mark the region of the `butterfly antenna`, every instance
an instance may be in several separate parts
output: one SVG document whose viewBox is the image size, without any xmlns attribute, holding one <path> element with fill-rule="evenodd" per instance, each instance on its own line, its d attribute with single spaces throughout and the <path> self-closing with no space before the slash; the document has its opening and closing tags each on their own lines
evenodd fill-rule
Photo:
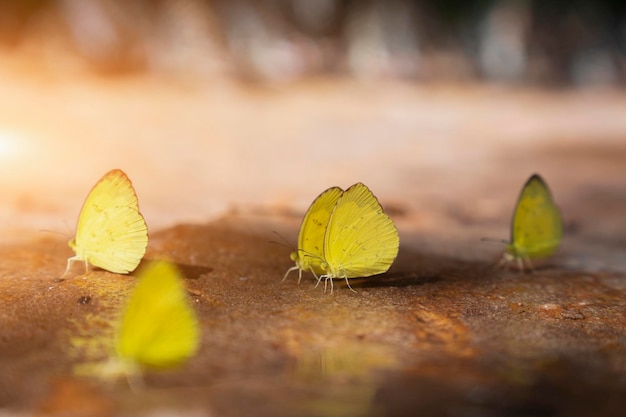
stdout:
<svg viewBox="0 0 626 417">
<path fill-rule="evenodd" d="M 506 244 L 510 243 L 506 240 L 502 239 L 490 238 L 485 237 L 481 238 L 481 241 L 486 242 L 502 244 Z"/>
<path fill-rule="evenodd" d="M 280 238 L 283 242 L 275 241 L 276 240 L 271 240 L 269 243 L 277 244 L 284 247 L 291 249 L 295 246 L 290 242 L 282 235 L 276 231 L 271 231 Z"/>
<path fill-rule="evenodd" d="M 318 260 L 322 262 L 324 262 L 324 258 L 323 258 L 320 256 L 310 252 L 304 250 L 299 248 L 299 249 L 296 250 L 299 252 L 301 252 L 305 255 Z"/>
<path fill-rule="evenodd" d="M 60 235 L 66 238 L 71 238 L 72 236 L 71 231 L 70 233 L 57 231 L 58 230 L 42 229 L 37 230 L 40 232 L 51 233 L 55 234 Z M 71 230 L 70 226 L 69 225 L 65 219 L 63 222 L 67 230 Z"/>
<path fill-rule="evenodd" d="M 44 229 L 39 229 L 38 232 L 43 233 L 50 233 L 60 235 L 66 237 L 66 238 L 71 236 L 66 233 L 54 230 Z"/>
</svg>

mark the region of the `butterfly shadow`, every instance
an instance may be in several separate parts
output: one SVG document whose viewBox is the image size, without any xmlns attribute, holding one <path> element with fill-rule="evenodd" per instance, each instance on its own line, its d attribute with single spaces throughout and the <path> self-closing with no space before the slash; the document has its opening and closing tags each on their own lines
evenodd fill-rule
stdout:
<svg viewBox="0 0 626 417">
<path fill-rule="evenodd" d="M 400 287 L 418 286 L 442 282 L 449 282 L 461 279 L 466 280 L 478 279 L 494 273 L 493 265 L 488 262 L 471 261 L 439 255 L 400 250 L 395 262 L 388 272 L 375 277 L 371 277 L 351 280 L 351 285 L 356 289 L 361 288 Z"/>
<path fill-rule="evenodd" d="M 428 274 L 413 272 L 407 272 L 395 271 L 379 275 L 378 277 L 356 279 L 351 284 L 355 289 L 362 288 L 397 287 L 398 288 L 422 285 L 434 283 L 442 280 L 442 277 L 434 274 Z"/>
<path fill-rule="evenodd" d="M 194 280 L 199 279 L 203 275 L 213 272 L 214 268 L 206 266 L 186 264 L 184 263 L 172 262 L 178 269 L 184 278 Z M 137 270 L 138 272 L 149 263 L 157 261 L 157 259 L 143 259 L 138 268 L 131 275 L 135 276 Z"/>
</svg>

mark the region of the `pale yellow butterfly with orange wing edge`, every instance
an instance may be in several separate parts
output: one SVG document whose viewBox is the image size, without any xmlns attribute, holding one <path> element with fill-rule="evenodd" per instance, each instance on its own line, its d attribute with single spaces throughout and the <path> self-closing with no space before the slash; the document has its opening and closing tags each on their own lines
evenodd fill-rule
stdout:
<svg viewBox="0 0 626 417">
<path fill-rule="evenodd" d="M 534 174 L 527 181 L 523 187 L 514 212 L 511 229 L 511 239 L 499 264 L 501 266 L 511 261 L 516 260 L 520 269 L 524 271 L 524 260 L 532 271 L 531 259 L 539 259 L 548 257 L 555 253 L 559 246 L 562 239 L 563 228 L 561 215 L 544 180 L 538 174 Z"/>
<path fill-rule="evenodd" d="M 148 236 L 146 223 L 139 210 L 137 196 L 131 182 L 125 173 L 117 168 L 105 174 L 96 184 L 89 193 L 83 205 L 78 218 L 75 238 L 70 241 L 69 245 L 74 251 L 76 255 L 68 259 L 65 274 L 69 271 L 73 262 L 78 261 L 84 261 L 86 273 L 89 264 L 116 273 L 125 274 L 134 270 L 144 256 L 148 242 Z"/>
<path fill-rule="evenodd" d="M 298 252 L 291 257 L 296 261 L 296 267 L 303 271 L 305 266 L 318 277 L 318 285 L 324 278 L 325 292 L 329 280 L 333 292 L 333 278 L 345 279 L 348 287 L 352 290 L 348 279 L 376 275 L 387 271 L 397 256 L 399 245 L 399 236 L 393 221 L 384 213 L 380 204 L 368 187 L 358 182 L 343 192 L 337 187 L 329 188 L 316 199 L 305 216 L 300 232 Z"/>
</svg>

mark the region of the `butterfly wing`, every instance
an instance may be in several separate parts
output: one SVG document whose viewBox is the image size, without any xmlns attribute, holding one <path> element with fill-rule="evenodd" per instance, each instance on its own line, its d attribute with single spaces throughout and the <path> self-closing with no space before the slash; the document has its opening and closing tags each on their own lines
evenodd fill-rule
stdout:
<svg viewBox="0 0 626 417">
<path fill-rule="evenodd" d="M 81 259 L 95 266 L 117 273 L 127 273 L 135 269 L 145 253 L 148 241 L 147 228 L 143 217 L 139 211 L 137 197 L 130 181 L 124 172 L 120 170 L 113 170 L 105 174 L 102 178 L 93 188 L 88 195 L 79 215 L 75 239 L 69 243 L 76 253 L 77 259 Z"/>
<path fill-rule="evenodd" d="M 149 265 L 140 273 L 139 280 L 127 303 L 116 337 L 115 349 L 118 357 L 141 366 L 156 367 L 170 367 L 179 364 L 194 354 L 199 347 L 200 335 L 198 321 L 195 313 L 188 301 L 186 290 L 178 271 L 174 266 L 166 262 L 156 262 Z"/>
<path fill-rule="evenodd" d="M 377 199 L 363 183 L 357 183 L 344 192 L 337 202 L 329 220 L 324 240 L 324 255 L 328 268 L 326 272 L 331 277 L 342 278 L 365 277 L 386 272 L 397 256 L 399 245 L 399 238 L 397 230 L 391 219 L 384 213 Z"/>
<path fill-rule="evenodd" d="M 548 187 L 541 177 L 535 174 L 527 181 L 522 190 L 514 214 L 512 224 L 512 236 L 508 251 L 516 258 L 526 258 L 530 259 L 547 257 L 553 254 L 559 246 L 562 236 L 562 219 L 558 208 L 553 201 Z"/>
<path fill-rule="evenodd" d="M 302 271 L 310 270 L 318 276 L 324 272 L 320 265 L 323 260 L 323 255 L 324 237 L 331 213 L 337 202 L 343 193 L 342 189 L 338 187 L 331 187 L 322 193 L 316 198 L 307 211 L 301 225 L 298 241 L 298 250 L 296 258 L 297 265 Z"/>
</svg>

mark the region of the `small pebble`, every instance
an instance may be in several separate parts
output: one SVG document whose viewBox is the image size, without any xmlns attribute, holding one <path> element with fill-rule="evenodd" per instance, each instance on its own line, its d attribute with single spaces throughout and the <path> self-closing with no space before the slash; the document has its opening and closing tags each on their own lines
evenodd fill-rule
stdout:
<svg viewBox="0 0 626 417">
<path fill-rule="evenodd" d="M 82 304 L 83 305 L 87 304 L 91 301 L 91 297 L 89 296 L 81 296 L 78 300 L 78 304 Z"/>
</svg>

